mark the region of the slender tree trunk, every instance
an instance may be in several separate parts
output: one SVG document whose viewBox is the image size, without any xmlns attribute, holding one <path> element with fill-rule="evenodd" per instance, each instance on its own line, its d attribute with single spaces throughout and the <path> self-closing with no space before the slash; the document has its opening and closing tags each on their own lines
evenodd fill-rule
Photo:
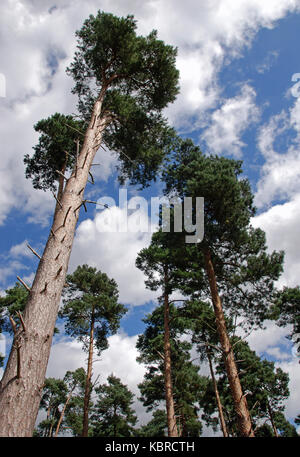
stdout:
<svg viewBox="0 0 300 457">
<path fill-rule="evenodd" d="M 212 380 L 218 408 L 219 416 L 220 423 L 222 432 L 224 437 L 229 437 L 224 416 L 223 411 L 223 409 L 218 389 L 213 367 L 210 352 L 210 351 L 207 347 L 207 356 Z"/>
<path fill-rule="evenodd" d="M 208 277 L 214 310 L 215 314 L 218 333 L 221 345 L 224 355 L 225 366 L 234 404 L 236 415 L 237 413 L 237 423 L 240 434 L 245 437 L 254 437 L 254 434 L 246 398 L 243 393 L 234 356 L 233 350 L 228 336 L 222 304 L 218 291 L 214 269 L 209 248 L 204 251 L 206 269 Z"/>
<path fill-rule="evenodd" d="M 268 399 L 267 401 L 267 405 L 269 417 L 271 422 L 275 437 L 279 437 L 276 425 L 275 424 L 272 410 Z"/>
<path fill-rule="evenodd" d="M 37 415 L 46 372 L 62 289 L 64 285 L 77 222 L 80 208 L 91 165 L 107 124 L 107 119 L 101 116 L 102 101 L 105 94 L 105 87 L 94 105 L 90 123 L 86 132 L 84 142 L 72 175 L 66 183 L 61 199 L 61 206 L 55 214 L 50 234 L 41 260 L 38 267 L 24 313 L 24 326 L 20 326 L 15 336 L 0 388 L 0 436 L 32 436 Z"/>
<path fill-rule="evenodd" d="M 90 331 L 89 351 L 88 358 L 87 373 L 85 387 L 84 401 L 83 424 L 82 437 L 88 437 L 89 415 L 89 406 L 91 390 L 92 367 L 93 361 L 94 337 L 94 327 L 95 323 L 94 308 L 93 304 L 92 311 Z"/>
<path fill-rule="evenodd" d="M 167 414 L 168 432 L 168 436 L 173 437 L 177 437 L 178 433 L 175 415 L 175 410 L 174 403 L 172 382 L 171 371 L 171 351 L 170 340 L 169 319 L 170 321 L 169 312 L 169 299 L 168 294 L 166 290 L 168 283 L 168 275 L 165 269 L 165 280 L 164 303 L 164 368 L 165 386 L 166 406 Z"/>
<path fill-rule="evenodd" d="M 56 429 L 54 437 L 57 437 L 59 432 L 60 427 L 63 420 L 66 409 L 66 408 L 72 397 L 73 391 L 71 391 L 67 398 L 60 415 L 58 423 Z"/>
<path fill-rule="evenodd" d="M 52 437 L 53 425 L 54 425 L 52 420 L 50 427 L 48 437 Z M 54 419 L 55 418 L 51 419 L 54 420 Z"/>
</svg>

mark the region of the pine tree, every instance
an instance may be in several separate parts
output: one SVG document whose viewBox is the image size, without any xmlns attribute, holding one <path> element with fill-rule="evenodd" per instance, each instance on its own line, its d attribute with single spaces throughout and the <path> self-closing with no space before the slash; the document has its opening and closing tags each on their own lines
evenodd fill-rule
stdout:
<svg viewBox="0 0 300 457">
<path fill-rule="evenodd" d="M 97 402 L 93 410 L 92 420 L 93 436 L 108 436 L 120 437 L 133 436 L 134 430 L 133 428 L 136 423 L 137 418 L 132 408 L 132 406 L 134 395 L 129 391 L 128 387 L 121 382 L 121 380 L 112 374 L 107 379 L 107 384 L 100 385 L 95 390 L 97 397 Z"/>
<path fill-rule="evenodd" d="M 40 408 L 46 411 L 47 415 L 46 419 L 40 422 L 36 431 L 35 435 L 39 436 L 48 437 L 53 437 L 59 420 L 60 414 L 59 408 L 66 402 L 67 396 L 67 387 L 65 383 L 62 379 L 50 378 L 46 378 L 40 405 Z"/>
<path fill-rule="evenodd" d="M 171 353 L 170 330 L 169 324 L 170 318 L 170 301 L 169 297 L 174 289 L 174 282 L 173 273 L 169 267 L 169 260 L 171 245 L 161 244 L 165 239 L 161 231 L 153 235 L 150 247 L 142 250 L 138 255 L 136 262 L 137 267 L 147 275 L 146 286 L 153 290 L 157 290 L 160 286 L 163 291 L 162 297 L 160 299 L 163 303 L 164 343 L 163 348 L 164 372 L 166 404 L 168 427 L 168 436 L 178 436 L 178 432 L 176 423 L 174 402 L 172 380 Z"/>
<path fill-rule="evenodd" d="M 198 408 L 197 404 L 206 386 L 206 379 L 198 375 L 198 369 L 190 359 L 191 342 L 180 340 L 181 334 L 181 330 L 185 324 L 177 325 L 181 318 L 177 314 L 176 309 L 172 303 L 170 305 L 170 335 L 171 361 L 172 369 L 171 374 L 174 408 L 174 413 L 179 436 L 199 436 L 201 433 L 202 425 L 198 418 Z M 144 334 L 140 335 L 138 339 L 137 345 L 140 355 L 137 360 L 148 366 L 144 380 L 139 386 L 141 393 L 141 400 L 148 411 L 159 406 L 162 401 L 166 401 L 166 396 L 164 352 L 164 323 L 163 306 L 160 306 L 145 318 L 146 328 Z"/>
<path fill-rule="evenodd" d="M 136 436 L 143 437 L 164 437 L 166 436 L 167 426 L 167 419 L 166 412 L 163 410 L 158 409 L 153 412 L 152 419 L 146 424 L 141 427 L 136 432 Z"/>
<path fill-rule="evenodd" d="M 107 337 L 111 334 L 116 332 L 119 326 L 120 320 L 126 311 L 126 309 L 123 305 L 118 303 L 118 290 L 116 282 L 112 279 L 109 279 L 106 274 L 86 265 L 77 267 L 73 274 L 67 276 L 67 286 L 64 293 L 64 305 L 59 314 L 66 322 L 65 330 L 67 334 L 78 339 L 83 343 L 83 348 L 88 354 L 87 372 L 85 390 L 82 436 L 88 436 L 89 406 L 91 394 L 92 380 L 92 369 L 94 348 L 96 347 L 98 355 L 108 347 Z"/>
<path fill-rule="evenodd" d="M 148 181 L 155 177 L 156 171 L 167 149 L 169 137 L 171 132 L 161 114 L 163 109 L 174 100 L 178 91 L 178 72 L 175 67 L 176 49 L 158 40 L 155 31 L 144 37 L 136 35 L 136 23 L 131 15 L 123 19 L 101 11 L 95 16 L 91 15 L 77 33 L 78 44 L 74 59 L 67 72 L 75 79 L 74 91 L 79 97 L 79 110 L 86 124 L 85 132 L 81 135 L 82 143 L 76 156 L 71 176 L 67 177 L 58 169 L 65 182 L 54 218 L 49 237 L 36 273 L 24 313 L 24 328 L 17 330 L 3 377 L 0 395 L 0 432 L 1 436 L 31 436 L 38 411 L 61 294 L 65 281 L 80 207 L 84 204 L 84 192 L 95 155 L 103 141 L 120 156 L 120 178 L 129 178 L 131 182 L 146 185 Z M 21 360 L 23 376 L 21 383 L 16 360 Z M 51 135 L 47 135 L 50 143 L 44 147 L 51 154 Z M 39 168 L 36 174 L 44 175 Z"/>
<path fill-rule="evenodd" d="M 182 140 L 178 139 L 178 143 L 164 170 L 163 179 L 166 185 L 165 191 L 167 195 L 175 195 L 179 197 L 204 197 L 205 231 L 203 240 L 197 245 L 186 246 L 187 258 L 190 258 L 190 271 L 196 275 L 200 293 L 205 275 L 215 314 L 218 333 L 222 349 L 225 355 L 226 370 L 235 406 L 239 429 L 242 436 L 254 436 L 246 398 L 243 393 L 233 352 L 227 330 L 223 306 L 221 284 L 230 292 L 229 279 L 235 286 L 234 293 L 239 304 L 244 304 L 237 294 L 238 287 L 245 284 L 247 278 L 252 285 L 249 296 L 250 302 L 253 289 L 259 290 L 257 286 L 257 277 L 261 277 L 265 290 L 273 291 L 273 280 L 278 278 L 282 270 L 283 253 L 274 253 L 273 259 L 265 253 L 266 247 L 262 245 L 262 231 L 253 231 L 250 225 L 250 219 L 256 213 L 253 204 L 253 197 L 248 180 L 240 178 L 242 171 L 241 162 L 228 159 L 222 157 L 204 156 L 191 140 Z M 258 253 L 249 251 L 248 245 L 256 247 L 261 246 Z M 246 249 L 251 256 L 251 263 L 245 266 L 243 262 L 247 260 Z M 247 296 L 247 289 L 240 287 L 240 294 Z M 256 240 L 257 245 L 251 241 L 252 237 Z M 186 260 L 185 271 L 189 268 Z M 269 300 L 265 296 L 264 303 Z M 260 306 L 256 310 L 260 314 Z M 237 275 L 235 268 L 239 268 Z M 260 273 L 263 265 L 263 274 Z M 187 270 L 184 275 L 189 275 Z M 239 309 L 244 310 L 241 305 Z M 262 320 L 260 315 L 258 321 Z"/>
<path fill-rule="evenodd" d="M 81 388 L 85 386 L 86 375 L 83 368 L 79 368 L 73 372 L 71 371 L 67 371 L 63 379 L 50 378 L 46 378 L 40 405 L 40 410 L 45 410 L 47 414 L 47 418 L 39 423 L 37 429 L 34 434 L 35 436 L 52 437 L 52 436 L 57 437 L 61 430 L 65 415 L 66 412 L 70 406 L 70 404 L 76 397 Z"/>
<path fill-rule="evenodd" d="M 289 380 L 288 374 L 284 372 L 279 368 L 275 368 L 274 363 L 260 358 L 255 352 L 251 350 L 247 342 L 236 337 L 231 340 L 238 366 L 241 383 L 248 400 L 248 404 L 252 420 L 256 427 L 260 427 L 264 422 L 268 422 L 272 430 L 272 436 L 280 436 L 279 428 L 285 422 L 282 420 L 284 407 L 284 401 L 288 398 L 289 394 L 288 384 Z M 240 436 L 240 432 L 236 425 L 234 409 L 227 378 L 223 359 L 221 357 L 217 366 L 217 372 L 219 376 L 218 384 L 220 393 L 226 413 L 226 418 L 231 434 Z M 202 404 L 205 405 L 205 399 Z"/>
</svg>

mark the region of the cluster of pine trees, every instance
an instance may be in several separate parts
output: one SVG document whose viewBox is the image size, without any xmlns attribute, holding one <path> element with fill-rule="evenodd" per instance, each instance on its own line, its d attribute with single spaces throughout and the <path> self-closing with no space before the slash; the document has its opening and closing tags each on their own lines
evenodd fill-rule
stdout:
<svg viewBox="0 0 300 457">
<path fill-rule="evenodd" d="M 33 155 L 25 155 L 26 177 L 32 180 L 34 188 L 52 191 L 56 204 L 48 240 L 42 256 L 29 246 L 40 261 L 31 288 L 21 280 L 0 299 L 0 330 L 11 333 L 13 341 L 0 388 L 0 436 L 59 436 L 63 434 L 78 436 L 201 436 L 203 424 L 222 431 L 224 436 L 297 436 L 296 429 L 284 416 L 284 400 L 289 397 L 288 375 L 268 361 L 260 358 L 249 346 L 245 339 L 250 332 L 265 325 L 266 320 L 273 319 L 281 326 L 290 325 L 292 338 L 298 343 L 300 332 L 300 287 L 276 290 L 275 284 L 283 270 L 284 252 L 268 252 L 264 231 L 252 227 L 251 220 L 255 213 L 250 183 L 243 177 L 241 161 L 205 154 L 189 139 L 183 139 L 170 127 L 163 115 L 163 109 L 177 97 L 179 76 L 176 66 L 176 49 L 160 41 L 155 30 L 145 37 L 136 35 L 136 23 L 133 17 L 120 18 L 100 11 L 96 16 L 90 16 L 77 33 L 78 45 L 73 61 L 67 70 L 75 82 L 73 92 L 79 96 L 78 116 L 56 113 L 33 126 L 40 136 Z M 148 366 L 144 380 L 139 386 L 141 402 L 154 415 L 148 424 L 139 426 L 133 406 L 134 394 L 112 374 L 103 385 L 93 378 L 93 358 L 108 348 L 108 337 L 117 331 L 126 309 L 119 301 L 117 283 L 103 272 L 86 265 L 78 266 L 74 273 L 66 275 L 80 209 L 95 203 L 83 197 L 87 182 L 94 183 L 93 170 L 95 153 L 104 144 L 119 157 L 119 180 L 144 187 L 159 176 L 167 197 L 204 197 L 205 232 L 202 242 L 191 244 L 185 243 L 185 234 L 176 227 L 166 232 L 163 227 L 152 236 L 151 244 L 137 255 L 136 265 L 145 275 L 147 288 L 158 292 L 158 306 L 144 319 L 145 331 L 138 339 L 139 362 Z M 63 321 L 66 334 L 80 341 L 87 356 L 87 366 L 65 374 L 64 379 L 44 378 L 58 315 Z M 43 420 L 34 428 L 39 409 L 43 410 Z M 203 364 L 208 368 L 208 375 L 200 374 Z M 175 206 L 170 212 L 173 221 Z"/>
</svg>

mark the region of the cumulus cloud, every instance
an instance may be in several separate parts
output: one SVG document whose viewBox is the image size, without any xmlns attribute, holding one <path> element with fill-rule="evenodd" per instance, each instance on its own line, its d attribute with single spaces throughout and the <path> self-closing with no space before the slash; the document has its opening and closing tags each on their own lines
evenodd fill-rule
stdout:
<svg viewBox="0 0 300 457">
<path fill-rule="evenodd" d="M 139 251 L 150 244 L 151 236 L 151 227 L 147 213 L 139 210 L 127 217 L 127 209 L 114 206 L 95 214 L 95 218 L 86 220 L 81 223 L 77 230 L 70 262 L 70 271 L 73 271 L 77 266 L 85 263 L 98 268 L 117 281 L 120 293 L 120 300 L 126 303 L 137 305 L 142 304 L 152 299 L 157 295 L 145 288 L 144 282 L 145 278 L 143 273 L 135 267 L 135 261 Z M 140 228 L 146 229 L 145 232 L 134 231 Z M 128 231 L 121 231 L 128 225 Z"/>
<path fill-rule="evenodd" d="M 297 194 L 299 189 L 300 167 L 300 101 L 299 97 L 289 111 L 283 111 L 271 117 L 269 121 L 259 129 L 258 138 L 258 147 L 264 158 L 265 162 L 262 167 L 260 179 L 257 184 L 257 191 L 255 197 L 255 204 L 260 208 L 266 207 L 273 203 L 276 199 L 285 200 L 291 198 Z"/>
<path fill-rule="evenodd" d="M 210 152 L 216 154 L 228 154 L 240 157 L 245 143 L 241 140 L 241 136 L 250 125 L 258 121 L 260 112 L 255 103 L 255 90 L 247 84 L 242 87 L 240 94 L 235 97 L 226 100 L 218 110 L 214 111 L 211 117 L 211 123 L 200 138 L 205 141 Z"/>
<path fill-rule="evenodd" d="M 273 250 L 284 250 L 285 254 L 284 268 L 284 272 L 278 283 L 279 286 L 287 285 L 292 287 L 299 285 L 300 269 L 300 265 L 299 260 L 300 256 L 299 237 L 300 203 L 300 194 L 298 194 L 287 203 L 276 205 L 255 217 L 252 222 L 253 226 L 262 228 L 266 233 L 268 249 Z"/>
<path fill-rule="evenodd" d="M 52 200 L 42 192 L 32 191 L 31 184 L 24 179 L 23 155 L 30 151 L 36 140 L 32 127 L 38 120 L 59 111 L 65 113 L 74 112 L 76 101 L 70 92 L 73 82 L 65 73 L 65 68 L 72 58 L 76 44 L 74 33 L 90 13 L 95 14 L 99 8 L 119 15 L 134 14 L 138 20 L 138 33 L 148 33 L 154 28 L 158 29 L 160 37 L 179 48 L 177 64 L 181 72 L 181 92 L 176 102 L 166 112 L 171 122 L 178 127 L 190 131 L 207 119 L 206 110 L 215 106 L 220 94 L 217 76 L 225 57 L 232 58 L 240 53 L 244 46 L 249 44 L 260 27 L 273 27 L 276 21 L 288 13 L 299 9 L 299 1 L 294 0 L 262 2 L 258 0 L 241 0 L 237 3 L 231 0 L 212 0 L 201 4 L 196 0 L 190 0 L 186 3 L 172 0 L 160 0 L 139 2 L 135 0 L 120 1 L 90 0 L 83 2 L 76 0 L 43 1 L 31 0 L 7 0 L 0 5 L 1 45 L 1 73 L 5 74 L 7 85 L 7 98 L 1 99 L 0 112 L 2 120 L 0 131 L 3 147 L 1 153 L 0 192 L 0 223 L 4 222 L 7 215 L 13 208 L 24 211 L 31 215 L 30 222 L 45 222 L 52 209 Z"/>
<path fill-rule="evenodd" d="M 131 392 L 135 393 L 135 398 L 133 407 L 138 415 L 140 421 L 139 425 L 149 420 L 149 414 L 147 414 L 143 406 L 138 400 L 140 393 L 137 386 L 142 382 L 146 370 L 144 365 L 136 362 L 138 354 L 136 347 L 137 336 L 130 337 L 124 333 L 119 333 L 108 338 L 109 348 L 102 353 L 100 357 L 94 356 L 93 373 L 93 379 L 96 380 L 98 376 L 99 383 L 102 384 L 106 382 L 108 376 L 112 374 L 121 379 L 122 383 L 128 386 Z M 52 346 L 51 353 L 47 370 L 47 377 L 63 378 L 67 370 L 73 371 L 80 367 L 86 368 L 86 354 L 82 351 L 82 347 L 80 343 L 76 341 L 62 340 Z"/>
</svg>

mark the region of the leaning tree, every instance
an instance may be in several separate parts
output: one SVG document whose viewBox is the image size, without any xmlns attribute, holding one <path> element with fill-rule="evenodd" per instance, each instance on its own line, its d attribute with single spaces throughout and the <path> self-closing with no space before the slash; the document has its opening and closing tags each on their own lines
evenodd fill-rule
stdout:
<svg viewBox="0 0 300 457">
<path fill-rule="evenodd" d="M 85 204 L 84 192 L 96 152 L 104 141 L 119 157 L 119 174 L 121 179 L 129 178 L 131 182 L 145 185 L 153 178 L 168 146 L 168 139 L 171 132 L 161 113 L 168 103 L 173 102 L 178 92 L 178 72 L 175 67 L 176 49 L 163 43 L 154 31 L 145 37 L 136 35 L 136 22 L 132 16 L 119 18 L 107 13 L 100 12 L 95 16 L 90 16 L 76 34 L 78 39 L 77 51 L 67 72 L 76 80 L 73 92 L 79 96 L 79 112 L 85 124 L 84 129 L 68 123 L 70 132 L 76 132 L 81 139 L 75 151 L 64 151 L 55 175 L 63 179 L 64 185 L 59 197 L 49 237 L 39 263 L 23 316 L 24 324 L 17 329 L 2 381 L 0 395 L 0 436 L 31 436 L 38 411 L 62 289 L 64 285 L 80 207 Z M 74 158 L 71 174 L 62 172 L 66 160 L 73 152 Z M 52 149 L 51 136 L 54 132 L 48 132 L 43 149 L 50 154 Z M 43 173 L 43 164 L 34 172 L 35 176 Z M 22 375 L 16 371 L 19 357 Z"/>
</svg>

